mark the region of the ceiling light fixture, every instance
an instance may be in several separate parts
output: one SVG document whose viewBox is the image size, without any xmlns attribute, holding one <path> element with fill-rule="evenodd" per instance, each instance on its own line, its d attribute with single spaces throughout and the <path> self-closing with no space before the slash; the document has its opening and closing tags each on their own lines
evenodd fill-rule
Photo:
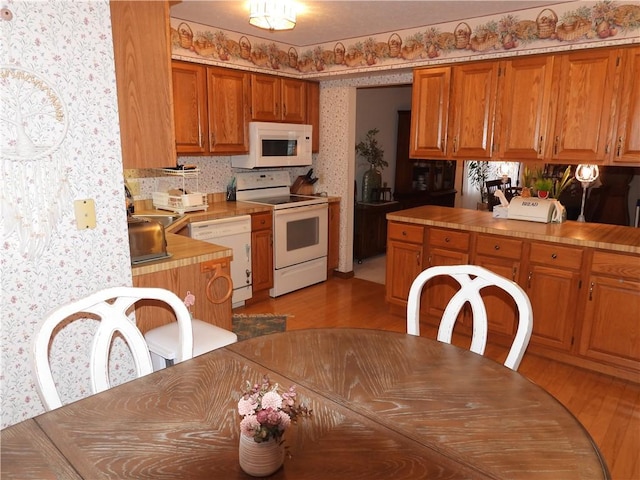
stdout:
<svg viewBox="0 0 640 480">
<path fill-rule="evenodd" d="M 289 30 L 294 28 L 296 24 L 296 14 L 294 1 L 288 0 L 250 0 L 250 6 L 249 23 L 257 27 L 271 31 L 282 30 Z"/>
</svg>

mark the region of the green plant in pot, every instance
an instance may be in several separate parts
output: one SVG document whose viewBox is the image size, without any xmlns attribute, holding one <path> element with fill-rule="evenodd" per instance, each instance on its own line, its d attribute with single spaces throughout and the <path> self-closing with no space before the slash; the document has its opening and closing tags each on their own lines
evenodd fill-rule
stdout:
<svg viewBox="0 0 640 480">
<path fill-rule="evenodd" d="M 536 180 L 534 186 L 537 192 L 537 196 L 540 198 L 548 198 L 553 190 L 554 185 L 552 180 L 548 178 L 541 177 Z"/>
<path fill-rule="evenodd" d="M 384 151 L 378 143 L 376 136 L 380 131 L 376 128 L 367 131 L 365 140 L 358 143 L 355 147 L 356 153 L 367 161 L 370 168 L 364 173 L 362 183 L 362 202 L 366 203 L 373 201 L 372 194 L 372 190 L 381 188 L 382 182 L 381 170 L 388 166 L 388 162 L 383 159 Z"/>
</svg>

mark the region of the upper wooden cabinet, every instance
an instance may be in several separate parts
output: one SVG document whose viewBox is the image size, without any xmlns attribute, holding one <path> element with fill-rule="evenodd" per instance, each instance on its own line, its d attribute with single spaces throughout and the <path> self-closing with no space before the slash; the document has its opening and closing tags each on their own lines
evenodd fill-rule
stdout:
<svg viewBox="0 0 640 480">
<path fill-rule="evenodd" d="M 117 90 L 123 165 L 125 169 L 152 168 L 176 164 L 176 160 L 171 79 L 171 60 L 169 34 L 169 7 L 167 1 L 112 1 L 110 4 Z"/>
<path fill-rule="evenodd" d="M 208 152 L 208 130 L 206 69 L 201 65 L 183 62 L 172 62 L 172 71 L 175 129 L 175 149 L 179 153 L 203 154 Z"/>
<path fill-rule="evenodd" d="M 248 79 L 247 75 L 240 71 L 191 63 L 174 61 L 172 66 L 173 94 L 175 109 L 176 151 L 180 154 L 232 154 L 248 152 L 247 121 L 248 115 L 247 111 Z"/>
<path fill-rule="evenodd" d="M 318 82 L 307 82 L 306 87 L 307 96 L 306 107 L 306 124 L 312 125 L 312 152 L 315 153 L 319 151 L 320 110 L 319 107 L 319 95 L 320 87 Z"/>
<path fill-rule="evenodd" d="M 441 68 L 415 69 L 413 73 L 412 104 L 411 129 L 409 152 L 409 158 L 446 158 L 447 133 L 449 110 L 449 102 L 451 83 L 451 67 L 443 67 Z"/>
<path fill-rule="evenodd" d="M 471 159 L 491 158 L 492 154 L 494 115 L 496 98 L 499 62 L 480 62 L 453 67 L 453 82 L 451 114 L 449 129 L 449 158 Z"/>
<path fill-rule="evenodd" d="M 548 141 L 549 117 L 549 107 L 554 60 L 554 56 L 535 56 L 502 61 L 500 67 L 494 144 L 497 158 L 518 161 L 544 159 L 545 146 Z"/>
<path fill-rule="evenodd" d="M 626 49 L 621 52 L 622 77 L 616 101 L 618 111 L 616 129 L 613 136 L 612 163 L 619 164 L 636 165 L 640 164 L 640 47 Z"/>
<path fill-rule="evenodd" d="M 549 158 L 556 161 L 579 163 L 604 163 L 613 147 L 609 132 L 613 96 L 619 51 L 614 49 L 590 49 L 556 56 L 557 63 L 554 74 L 553 86 L 557 91 L 557 100 L 552 101 L 552 110 L 555 114 L 552 127 L 552 138 L 550 144 Z"/>
<path fill-rule="evenodd" d="M 298 123 L 305 123 L 307 119 L 306 106 L 306 81 L 261 74 L 251 74 L 250 78 L 251 90 L 251 120 L 256 121 Z"/>
</svg>

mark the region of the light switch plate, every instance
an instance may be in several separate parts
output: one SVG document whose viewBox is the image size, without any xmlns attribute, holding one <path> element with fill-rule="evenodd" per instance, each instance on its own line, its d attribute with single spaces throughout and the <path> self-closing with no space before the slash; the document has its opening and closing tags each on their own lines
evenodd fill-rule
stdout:
<svg viewBox="0 0 640 480">
<path fill-rule="evenodd" d="M 88 229 L 92 229 L 96 227 L 95 203 L 93 199 L 83 199 L 79 200 L 74 201 L 75 216 L 78 230 Z"/>
</svg>

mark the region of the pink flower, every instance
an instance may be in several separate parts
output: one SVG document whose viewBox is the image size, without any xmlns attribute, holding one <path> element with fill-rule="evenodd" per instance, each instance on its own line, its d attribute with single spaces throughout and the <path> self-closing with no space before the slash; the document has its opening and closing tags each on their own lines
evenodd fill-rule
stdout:
<svg viewBox="0 0 640 480">
<path fill-rule="evenodd" d="M 250 415 L 254 414 L 257 406 L 257 403 L 252 398 L 244 399 L 246 398 L 241 398 L 238 403 L 238 411 L 241 416 Z"/>
<path fill-rule="evenodd" d="M 189 309 L 190 307 L 194 306 L 195 302 L 195 296 L 189 291 L 187 291 L 187 293 L 183 301 L 184 301 L 185 306 Z"/>
<path fill-rule="evenodd" d="M 260 424 L 257 419 L 255 415 L 247 415 L 241 420 L 240 425 L 241 433 L 247 436 L 253 437 L 260 428 Z"/>
<path fill-rule="evenodd" d="M 262 399 L 262 407 L 265 409 L 270 409 L 277 410 L 281 408 L 282 404 L 282 399 L 278 393 L 274 391 L 270 391 L 265 393 Z"/>
</svg>

